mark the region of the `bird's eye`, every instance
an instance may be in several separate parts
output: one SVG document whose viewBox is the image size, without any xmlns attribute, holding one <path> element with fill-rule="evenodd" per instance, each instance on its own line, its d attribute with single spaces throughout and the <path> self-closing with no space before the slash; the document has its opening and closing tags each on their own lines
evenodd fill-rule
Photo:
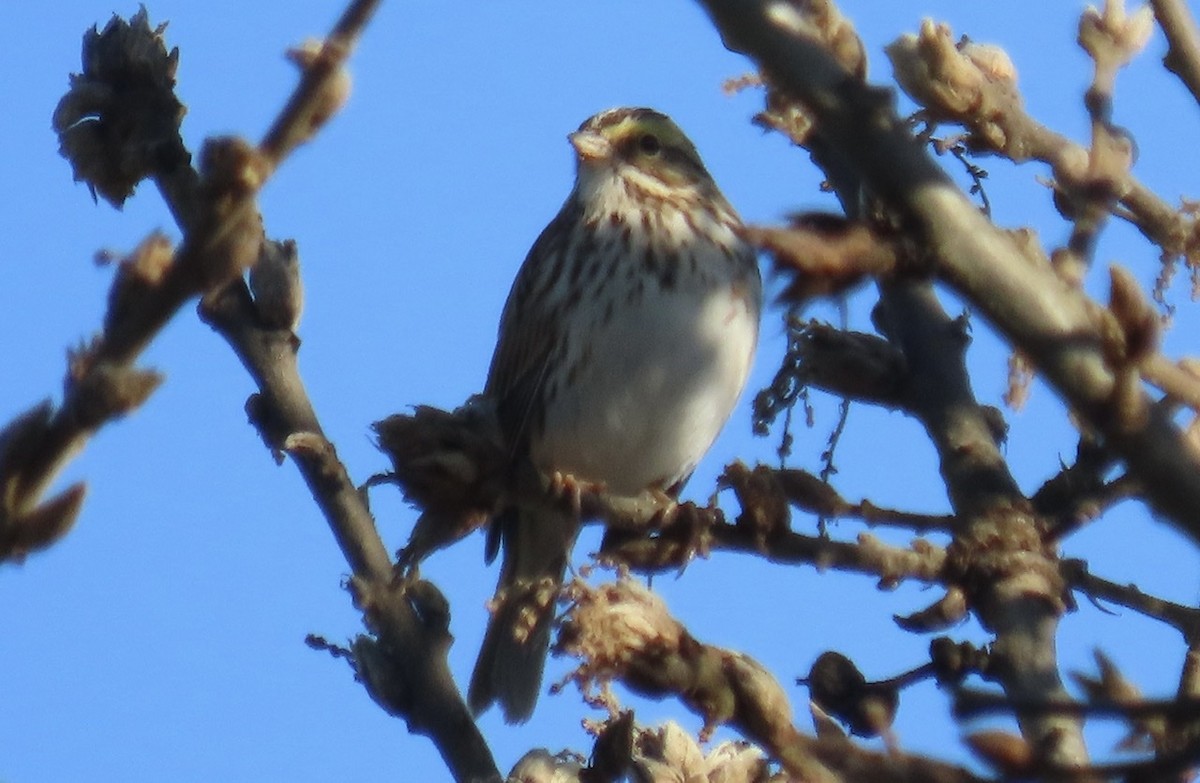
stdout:
<svg viewBox="0 0 1200 783">
<path fill-rule="evenodd" d="M 652 156 L 657 155 L 661 150 L 661 143 L 656 135 L 648 133 L 641 136 L 638 143 L 640 149 L 644 154 Z"/>
</svg>

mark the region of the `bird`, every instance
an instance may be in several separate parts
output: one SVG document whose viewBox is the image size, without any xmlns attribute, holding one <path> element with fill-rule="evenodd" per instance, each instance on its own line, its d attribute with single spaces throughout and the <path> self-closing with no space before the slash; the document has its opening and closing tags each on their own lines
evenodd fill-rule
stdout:
<svg viewBox="0 0 1200 783">
<path fill-rule="evenodd" d="M 515 464 L 531 466 L 545 483 L 563 476 L 602 487 L 610 494 L 626 497 L 654 489 L 675 497 L 727 422 L 747 381 L 756 349 L 762 300 L 762 284 L 755 251 L 741 236 L 741 220 L 707 171 L 693 143 L 668 116 L 653 109 L 621 107 L 599 112 L 568 135 L 577 166 L 574 185 L 560 210 L 537 238 L 516 276 L 503 309 L 483 396 L 492 402 Z M 497 590 L 490 604 L 491 615 L 468 691 L 468 703 L 477 715 L 498 702 L 507 723 L 522 723 L 531 716 L 541 684 L 555 607 L 581 521 L 559 505 L 524 502 L 500 512 L 490 524 L 504 551 Z"/>
</svg>

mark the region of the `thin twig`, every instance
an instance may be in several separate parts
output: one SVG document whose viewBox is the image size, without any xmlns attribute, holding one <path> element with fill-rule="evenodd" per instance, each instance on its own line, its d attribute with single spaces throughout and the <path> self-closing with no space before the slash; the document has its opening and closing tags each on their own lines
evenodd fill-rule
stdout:
<svg viewBox="0 0 1200 783">
<path fill-rule="evenodd" d="M 309 139 L 315 129 L 314 123 L 323 120 L 328 109 L 327 94 L 335 89 L 341 70 L 382 0 L 353 0 L 323 42 L 317 55 L 305 63 L 303 78 L 265 135 L 259 146 L 264 158 L 274 166 L 299 145 Z"/>
<path fill-rule="evenodd" d="M 1069 560 L 1063 562 L 1063 569 L 1071 587 L 1094 599 L 1107 601 L 1131 609 L 1169 625 L 1179 631 L 1190 646 L 1200 643 L 1200 610 L 1172 602 L 1146 593 L 1133 585 L 1122 585 L 1091 574 L 1082 560 Z"/>
</svg>

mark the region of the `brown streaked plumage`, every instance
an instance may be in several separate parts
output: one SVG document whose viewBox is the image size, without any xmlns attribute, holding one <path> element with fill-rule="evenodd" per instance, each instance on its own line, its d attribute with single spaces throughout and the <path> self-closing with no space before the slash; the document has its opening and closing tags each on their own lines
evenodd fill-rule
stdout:
<svg viewBox="0 0 1200 783">
<path fill-rule="evenodd" d="M 740 221 L 711 178 L 690 141 L 668 117 L 654 110 L 621 108 L 594 115 L 569 137 L 577 156 L 576 184 L 561 210 L 538 238 L 517 275 L 504 310 L 485 392 L 495 401 L 503 428 L 518 461 L 526 461 L 546 476 L 557 472 L 602 485 L 615 494 L 634 494 L 652 487 L 676 493 L 723 427 L 744 385 L 754 353 L 761 302 L 761 284 L 754 254 L 737 233 Z M 496 519 L 505 552 L 493 613 L 470 685 L 469 702 L 477 712 L 498 701 L 510 723 L 527 719 L 538 696 L 556 597 L 580 523 L 554 508 L 521 506 Z"/>
</svg>

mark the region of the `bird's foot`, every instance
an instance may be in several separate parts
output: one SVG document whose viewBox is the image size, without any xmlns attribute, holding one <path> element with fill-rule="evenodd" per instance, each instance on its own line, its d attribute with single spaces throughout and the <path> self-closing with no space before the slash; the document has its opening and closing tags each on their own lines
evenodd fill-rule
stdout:
<svg viewBox="0 0 1200 783">
<path fill-rule="evenodd" d="M 570 474 L 555 470 L 549 477 L 547 491 L 554 500 L 565 504 L 576 519 L 582 515 L 583 500 L 584 494 L 596 494 L 603 493 L 607 487 L 601 482 L 595 482 L 579 479 Z"/>
</svg>

